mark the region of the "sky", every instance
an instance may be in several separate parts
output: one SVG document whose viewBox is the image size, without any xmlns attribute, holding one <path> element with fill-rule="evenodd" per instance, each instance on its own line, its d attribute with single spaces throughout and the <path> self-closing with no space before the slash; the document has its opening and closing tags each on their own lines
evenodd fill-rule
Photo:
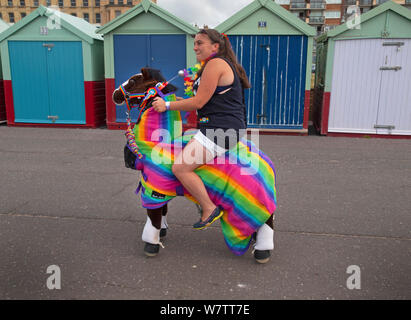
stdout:
<svg viewBox="0 0 411 320">
<path fill-rule="evenodd" d="M 214 28 L 235 13 L 252 2 L 254 0 L 157 0 L 157 5 L 165 9 L 177 17 L 193 25 L 196 23 L 199 27 L 203 27 L 203 25 L 207 25 L 211 28 Z"/>
</svg>

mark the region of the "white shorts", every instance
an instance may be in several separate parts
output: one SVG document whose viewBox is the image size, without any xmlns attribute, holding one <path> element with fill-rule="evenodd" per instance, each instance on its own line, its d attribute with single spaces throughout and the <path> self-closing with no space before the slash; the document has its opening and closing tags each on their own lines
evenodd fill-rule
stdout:
<svg viewBox="0 0 411 320">
<path fill-rule="evenodd" d="M 217 145 L 203 134 L 199 129 L 198 131 L 194 136 L 193 138 L 197 140 L 198 142 L 210 152 L 214 158 L 222 155 L 228 151 L 228 150 Z"/>
</svg>

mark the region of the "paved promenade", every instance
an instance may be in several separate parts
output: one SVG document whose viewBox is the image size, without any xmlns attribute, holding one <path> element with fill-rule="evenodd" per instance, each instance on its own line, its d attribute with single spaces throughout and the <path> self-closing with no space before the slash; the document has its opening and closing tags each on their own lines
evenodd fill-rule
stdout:
<svg viewBox="0 0 411 320">
<path fill-rule="evenodd" d="M 340 138 L 313 136 L 260 136 L 260 146 L 273 160 L 277 171 L 278 205 L 275 223 L 275 248 L 269 263 L 262 265 L 255 263 L 250 250 L 242 257 L 234 256 L 225 246 L 219 222 L 204 231 L 194 231 L 191 226 L 198 218 L 195 207 L 190 201 L 179 197 L 170 203 L 168 219 L 170 230 L 158 257 L 148 258 L 144 255 L 141 235 L 146 216 L 134 191 L 140 174 L 123 166 L 124 131 L 38 128 L 14 128 L 0 125 L 0 299 L 261 299 L 411 299 L 411 140 Z M 47 281 L 55 272 L 47 273 L 47 267 L 57 265 L 61 273 L 61 289 L 48 290 Z M 358 287 L 353 289 L 347 288 L 347 280 Z"/>
</svg>

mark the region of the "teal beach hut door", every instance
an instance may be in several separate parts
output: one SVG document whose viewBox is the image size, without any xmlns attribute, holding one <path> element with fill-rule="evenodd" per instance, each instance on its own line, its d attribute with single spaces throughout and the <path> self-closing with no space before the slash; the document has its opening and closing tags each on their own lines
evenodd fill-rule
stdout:
<svg viewBox="0 0 411 320">
<path fill-rule="evenodd" d="M 82 46 L 82 42 L 42 41 L 8 41 L 14 106 L 15 122 L 28 123 L 85 124 L 85 103 Z"/>
</svg>

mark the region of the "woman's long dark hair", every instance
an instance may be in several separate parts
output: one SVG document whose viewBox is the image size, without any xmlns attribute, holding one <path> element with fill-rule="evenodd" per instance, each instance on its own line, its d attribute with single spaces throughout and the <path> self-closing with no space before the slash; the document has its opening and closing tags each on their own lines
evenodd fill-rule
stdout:
<svg viewBox="0 0 411 320">
<path fill-rule="evenodd" d="M 238 62 L 234 52 L 232 49 L 231 44 L 227 36 L 222 34 L 217 31 L 213 29 L 202 29 L 196 34 L 203 34 L 207 35 L 213 44 L 218 42 L 219 46 L 219 50 L 216 57 L 223 57 L 227 59 L 231 62 L 235 69 L 240 79 L 243 88 L 250 88 L 251 86 L 249 82 L 248 78 L 244 69 Z M 207 62 L 206 62 L 203 67 L 199 70 L 198 75 L 200 77 Z"/>
</svg>

